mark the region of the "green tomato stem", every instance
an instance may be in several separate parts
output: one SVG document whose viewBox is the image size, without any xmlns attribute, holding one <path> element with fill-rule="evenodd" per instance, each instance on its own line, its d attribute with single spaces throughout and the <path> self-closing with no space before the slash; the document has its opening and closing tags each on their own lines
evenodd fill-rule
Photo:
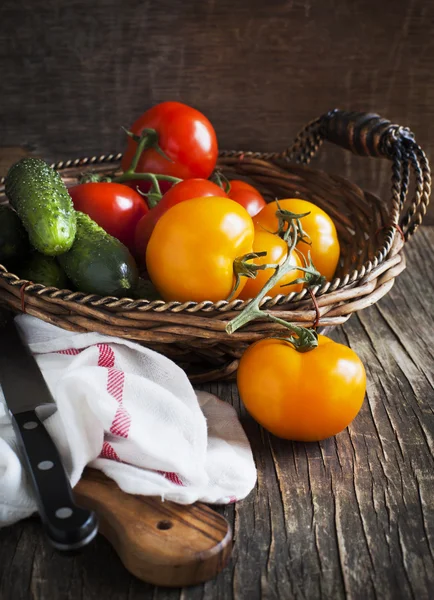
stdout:
<svg viewBox="0 0 434 600">
<path fill-rule="evenodd" d="M 169 156 L 168 157 L 159 145 L 159 138 L 158 133 L 155 129 L 149 128 L 143 129 L 140 135 L 137 135 L 123 127 L 124 132 L 137 143 L 137 148 L 128 171 L 135 172 L 140 158 L 143 152 L 148 149 L 153 149 L 169 162 L 174 162 Z"/>
<path fill-rule="evenodd" d="M 220 170 L 217 169 L 216 168 L 210 178 L 210 181 L 217 184 L 226 194 L 229 194 L 231 187 L 230 181 L 227 178 Z"/>
<path fill-rule="evenodd" d="M 149 193 L 144 195 L 146 199 L 149 208 L 152 209 L 156 207 L 161 200 L 162 198 L 162 194 L 154 193 L 155 192 L 151 192 Z"/>
<path fill-rule="evenodd" d="M 159 174 L 147 173 L 136 173 L 132 171 L 128 170 L 123 173 L 117 177 L 115 177 L 112 181 L 116 183 L 121 183 L 126 181 L 135 180 L 151 180 L 156 179 L 159 181 L 167 181 L 171 182 L 175 184 L 179 183 L 184 180 L 172 176 Z"/>
<path fill-rule="evenodd" d="M 152 134 L 155 136 L 157 135 L 156 131 L 144 130 L 139 138 L 130 132 L 125 130 L 129 136 L 137 142 L 137 148 L 132 160 L 131 164 L 128 170 L 129 172 L 134 173 L 137 167 L 140 158 L 143 152 L 149 145 L 149 141 Z"/>
<path fill-rule="evenodd" d="M 147 149 L 152 148 L 158 152 L 170 162 L 173 162 L 161 149 L 158 142 L 158 134 L 155 129 L 145 128 L 139 136 L 123 128 L 126 134 L 134 140 L 137 144 L 137 148 L 133 157 L 130 167 L 119 176 L 111 180 L 115 183 L 122 183 L 126 181 L 137 180 L 150 180 L 152 184 L 151 192 L 148 197 L 148 204 L 152 209 L 161 200 L 162 196 L 161 190 L 159 184 L 159 180 L 164 181 L 168 181 L 177 184 L 183 180 L 169 175 L 149 173 L 136 173 L 136 169 L 142 153 Z"/>
<path fill-rule="evenodd" d="M 233 319 L 227 324 L 226 329 L 227 333 L 232 334 L 240 328 L 253 320 L 260 318 L 266 318 L 283 326 L 295 334 L 285 339 L 293 345 L 296 350 L 303 352 L 311 350 L 317 346 L 318 342 L 316 331 L 298 326 L 290 323 L 260 308 L 260 303 L 267 293 L 284 275 L 293 270 L 299 270 L 299 267 L 292 265 L 292 253 L 302 233 L 300 221 L 300 216 L 294 214 L 294 218 L 289 220 L 288 228 L 284 233 L 284 239 L 288 245 L 288 253 L 284 262 L 275 268 L 275 272 L 254 299 Z M 301 270 L 306 271 L 303 267 Z"/>
<path fill-rule="evenodd" d="M 270 268 L 276 268 L 277 264 L 268 264 L 258 265 L 248 262 L 253 259 L 266 256 L 268 252 L 263 251 L 259 252 L 254 252 L 238 257 L 234 260 L 233 267 L 235 278 L 235 284 L 227 300 L 230 301 L 233 297 L 238 288 L 241 281 L 241 277 L 256 278 L 257 272 L 260 270 L 264 270 Z"/>
</svg>

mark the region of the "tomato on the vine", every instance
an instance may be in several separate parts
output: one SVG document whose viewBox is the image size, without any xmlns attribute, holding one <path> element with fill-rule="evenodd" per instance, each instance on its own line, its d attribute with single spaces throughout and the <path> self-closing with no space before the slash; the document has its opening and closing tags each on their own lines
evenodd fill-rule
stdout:
<svg viewBox="0 0 434 600">
<path fill-rule="evenodd" d="M 207 179 L 189 179 L 176 184 L 167 191 L 155 207 L 142 217 L 137 226 L 135 234 L 135 254 L 139 262 L 145 263 L 146 257 L 146 250 L 152 233 L 156 224 L 163 214 L 172 207 L 180 203 L 194 198 L 205 197 L 226 197 L 226 195 L 218 185 L 208 180 Z"/>
<path fill-rule="evenodd" d="M 150 140 L 154 137 L 164 155 L 160 153 L 153 147 L 144 150 L 138 162 L 136 169 L 137 173 L 143 172 L 169 175 L 183 179 L 194 178 L 208 178 L 214 169 L 218 153 L 217 138 L 213 127 L 209 120 L 201 113 L 195 109 L 179 102 L 163 102 L 153 107 L 140 116 L 131 127 L 131 132 L 137 136 L 141 136 L 146 129 L 152 130 Z M 128 170 L 137 148 L 137 142 L 129 136 L 127 147 L 121 165 L 124 171 Z"/>
<path fill-rule="evenodd" d="M 118 239 L 133 252 L 134 246 L 134 235 L 137 224 L 140 220 L 149 210 L 144 198 L 137 192 L 125 185 L 118 183 L 94 183 L 90 182 L 74 186 L 68 190 L 76 210 L 87 214 L 108 233 Z"/>
<path fill-rule="evenodd" d="M 132 180 L 128 181 L 124 181 L 123 184 L 144 195 L 148 194 L 152 188 L 152 182 L 149 180 Z M 160 180 L 159 183 L 160 190 L 163 195 L 170 190 L 173 185 L 171 181 Z"/>
<path fill-rule="evenodd" d="M 311 213 L 301 219 L 302 228 L 310 238 L 310 245 L 300 241 L 296 248 L 308 259 L 309 251 L 313 263 L 317 270 L 329 280 L 333 278 L 340 257 L 340 247 L 335 225 L 332 220 L 322 209 L 310 202 L 300 199 L 284 199 L 270 203 L 253 218 L 256 228 L 273 232 L 278 230 L 278 219 L 275 212 L 280 208 L 298 214 Z"/>
<path fill-rule="evenodd" d="M 240 361 L 237 376 L 238 389 L 242 400 L 251 416 L 266 429 L 278 437 L 298 441 L 318 441 L 337 434 L 350 424 L 358 413 L 362 405 L 366 388 L 366 374 L 362 362 L 353 350 L 319 334 L 317 348 L 307 352 L 299 352 L 288 342 L 281 339 L 265 339 L 255 343 L 246 350 Z"/>
<path fill-rule="evenodd" d="M 205 300 L 216 301 L 227 298 L 235 286 L 234 259 L 252 252 L 254 229 L 252 220 L 245 209 L 232 200 L 222 197 L 204 197 L 184 201 L 174 206 L 159 219 L 150 238 L 146 254 L 147 271 L 153 283 L 165 301 L 177 300 L 182 302 L 190 300 L 200 302 Z M 246 281 L 243 276 L 234 298 L 241 291 Z"/>
<path fill-rule="evenodd" d="M 230 183 L 230 191 L 228 192 L 228 196 L 235 201 L 243 206 L 252 217 L 258 213 L 267 205 L 261 193 L 251 185 L 241 180 L 232 180 Z"/>
<path fill-rule="evenodd" d="M 282 264 L 285 260 L 288 254 L 288 247 L 286 242 L 276 235 L 263 231 L 256 230 L 253 245 L 253 252 L 259 252 L 263 251 L 267 252 L 266 256 L 256 258 L 252 262 L 258 265 L 271 264 Z M 275 273 L 275 269 L 269 268 L 270 269 L 258 270 L 255 278 L 248 279 L 238 297 L 245 300 L 255 298 L 270 278 Z M 289 284 L 296 279 L 303 277 L 303 272 L 295 269 L 283 275 L 280 279 L 265 295 L 273 297 L 279 294 L 287 295 L 293 292 L 298 292 L 302 290 L 304 284 Z M 291 263 L 296 267 L 301 267 L 302 263 L 296 251 L 293 251 L 291 255 Z"/>
</svg>

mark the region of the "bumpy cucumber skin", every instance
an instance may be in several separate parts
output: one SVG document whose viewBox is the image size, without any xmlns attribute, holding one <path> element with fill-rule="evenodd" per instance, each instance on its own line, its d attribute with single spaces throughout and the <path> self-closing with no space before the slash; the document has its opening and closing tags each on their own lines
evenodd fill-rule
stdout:
<svg viewBox="0 0 434 600">
<path fill-rule="evenodd" d="M 76 218 L 72 200 L 59 174 L 41 159 L 31 158 L 24 158 L 10 168 L 5 181 L 5 191 L 11 204 L 15 209 L 29 235 L 30 242 L 39 252 L 51 256 L 56 256 L 69 250 L 73 243 L 76 231 Z"/>
<path fill-rule="evenodd" d="M 66 275 L 57 261 L 55 257 L 46 256 L 36 251 L 31 254 L 29 258 L 18 271 L 18 275 L 23 279 L 25 279 L 34 283 L 40 283 L 48 287 L 55 287 L 60 289 L 64 289 L 69 287 Z"/>
<path fill-rule="evenodd" d="M 87 215 L 77 212 L 77 231 L 74 243 L 70 250 L 58 257 L 59 262 L 68 277 L 79 291 L 97 294 L 103 296 L 113 296 L 120 297 L 131 295 L 138 282 L 138 270 L 135 262 L 128 249 L 118 240 L 108 234 Z"/>
<path fill-rule="evenodd" d="M 18 260 L 23 259 L 30 251 L 28 236 L 17 214 L 9 206 L 0 206 L 0 264 L 7 266 L 14 263 Z"/>
</svg>

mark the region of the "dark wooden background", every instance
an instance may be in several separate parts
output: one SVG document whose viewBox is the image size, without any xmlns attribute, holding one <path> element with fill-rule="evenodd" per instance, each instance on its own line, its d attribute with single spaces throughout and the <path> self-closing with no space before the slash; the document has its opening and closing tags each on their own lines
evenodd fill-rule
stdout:
<svg viewBox="0 0 434 600">
<path fill-rule="evenodd" d="M 121 125 L 128 125 L 150 105 L 169 98 L 182 101 L 200 108 L 214 122 L 222 148 L 282 150 L 306 121 L 334 107 L 374 111 L 414 130 L 420 144 L 434 157 L 434 2 L 423 0 L 127 0 L 2 0 L 0 11 L 0 106 L 1 146 L 10 148 L 10 163 L 24 152 L 59 159 L 123 149 Z M 324 149 L 319 164 L 324 168 L 337 172 L 381 194 L 388 195 L 389 164 L 355 157 L 331 147 Z"/>
<path fill-rule="evenodd" d="M 0 164 L 0 172 L 26 152 L 54 160 L 123 149 L 120 125 L 128 125 L 150 105 L 166 99 L 180 100 L 200 108 L 214 122 L 222 149 L 283 150 L 306 121 L 334 107 L 374 111 L 414 130 L 418 140 L 434 161 L 434 0 L 32 0 L 0 0 L 0 148 L 9 148 Z M 427 340 L 433 317 L 431 296 L 433 232 L 422 228 L 408 248 L 409 267 L 389 296 L 336 331 L 337 339 L 356 348 L 369 369 L 368 397 L 355 424 L 337 437 L 318 444 L 288 446 L 260 431 L 251 419 L 246 426 L 259 468 L 259 483 L 247 500 L 224 510 L 234 528 L 236 544 L 230 566 L 213 581 L 190 590 L 157 590 L 130 577 L 101 537 L 87 555 L 67 561 L 54 555 L 46 546 L 36 519 L 0 531 L 0 600 L 159 599 L 310 599 L 433 598 L 433 499 L 432 400 L 433 363 Z M 359 158 L 327 146 L 316 163 L 387 196 L 391 166 L 380 161 Z M 241 409 L 235 388 L 215 384 L 209 388 Z"/>
</svg>

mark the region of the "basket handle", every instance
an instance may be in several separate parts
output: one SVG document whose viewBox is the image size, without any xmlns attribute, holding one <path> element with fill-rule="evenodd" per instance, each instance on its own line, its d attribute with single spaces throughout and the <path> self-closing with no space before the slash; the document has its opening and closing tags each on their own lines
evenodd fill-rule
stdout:
<svg viewBox="0 0 434 600">
<path fill-rule="evenodd" d="M 291 161 L 308 164 L 324 141 L 328 141 L 344 148 L 359 156 L 380 157 L 392 160 L 392 225 L 401 227 L 407 240 L 421 223 L 428 206 L 431 189 L 431 178 L 429 162 L 424 152 L 416 142 L 413 133 L 407 128 L 394 124 L 374 113 L 352 112 L 335 109 L 308 124 L 299 134 L 291 147 L 283 154 Z M 415 187 L 411 204 L 403 211 L 408 192 L 411 167 L 414 175 Z"/>
</svg>

